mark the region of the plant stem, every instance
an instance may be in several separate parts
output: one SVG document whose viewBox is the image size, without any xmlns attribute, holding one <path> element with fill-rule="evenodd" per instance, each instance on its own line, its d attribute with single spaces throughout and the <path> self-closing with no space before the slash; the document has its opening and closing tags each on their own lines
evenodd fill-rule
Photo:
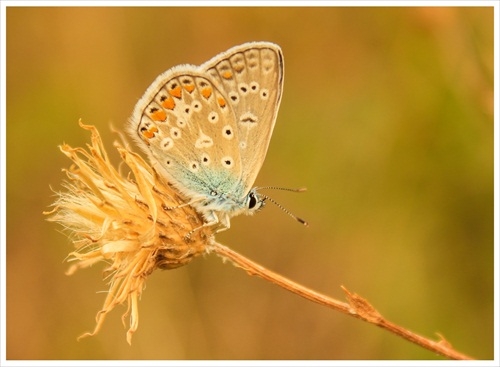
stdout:
<svg viewBox="0 0 500 367">
<path fill-rule="evenodd" d="M 243 269 L 251 276 L 258 276 L 289 291 L 321 305 L 331 308 L 353 317 L 366 321 L 401 337 L 424 348 L 448 358 L 458 360 L 471 360 L 472 358 L 453 349 L 451 345 L 441 335 L 439 341 L 434 341 L 414 333 L 385 319 L 379 312 L 364 299 L 357 294 L 349 292 L 345 287 L 341 287 L 346 294 L 348 303 L 342 302 L 322 294 L 271 271 L 223 245 L 214 242 L 211 247 L 211 251 L 225 259 L 229 259 L 234 265 Z"/>
</svg>

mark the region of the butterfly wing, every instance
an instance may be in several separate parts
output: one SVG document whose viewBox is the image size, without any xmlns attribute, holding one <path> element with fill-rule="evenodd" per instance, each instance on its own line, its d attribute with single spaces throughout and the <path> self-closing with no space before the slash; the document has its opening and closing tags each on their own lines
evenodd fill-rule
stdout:
<svg viewBox="0 0 500 367">
<path fill-rule="evenodd" d="M 234 47 L 210 60 L 201 66 L 200 70 L 208 74 L 216 86 L 225 93 L 227 100 L 234 112 L 236 120 L 235 124 L 237 131 L 242 170 L 241 178 L 244 188 L 243 196 L 247 194 L 253 184 L 264 161 L 268 148 L 275 123 L 283 90 L 284 68 L 284 62 L 282 52 L 279 46 L 266 42 L 253 42 Z"/>
<path fill-rule="evenodd" d="M 194 66 L 182 65 L 165 72 L 156 79 L 137 104 L 129 124 L 129 131 L 145 152 L 151 157 L 153 162 L 159 162 L 159 171 L 182 192 L 192 199 L 204 199 L 217 192 L 233 192 L 242 174 L 242 163 L 240 158 L 234 111 L 231 109 L 225 93 L 220 90 L 207 75 Z"/>
</svg>

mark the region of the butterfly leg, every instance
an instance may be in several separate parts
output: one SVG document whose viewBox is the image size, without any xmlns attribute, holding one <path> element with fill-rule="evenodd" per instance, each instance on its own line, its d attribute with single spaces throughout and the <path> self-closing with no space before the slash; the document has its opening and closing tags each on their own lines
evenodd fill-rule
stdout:
<svg viewBox="0 0 500 367">
<path fill-rule="evenodd" d="M 187 234 L 186 234 L 184 239 L 189 240 L 191 235 L 195 232 L 203 228 L 210 227 L 214 227 L 214 233 L 222 232 L 230 228 L 229 216 L 225 215 L 221 218 L 218 217 L 216 213 L 212 211 L 212 212 L 208 213 L 204 215 L 206 222 L 202 225 L 192 230 Z"/>
<path fill-rule="evenodd" d="M 218 216 L 213 212 L 211 212 L 206 214 L 205 213 L 204 217 L 206 221 L 200 226 L 193 229 L 185 235 L 185 240 L 189 240 L 192 234 L 197 231 L 203 228 L 215 226 L 218 226 L 220 223 Z"/>
<path fill-rule="evenodd" d="M 166 206 L 165 204 L 164 209 L 165 210 L 172 210 L 182 208 L 188 206 L 192 204 L 191 202 L 187 202 L 189 203 L 185 203 L 175 206 Z"/>
</svg>

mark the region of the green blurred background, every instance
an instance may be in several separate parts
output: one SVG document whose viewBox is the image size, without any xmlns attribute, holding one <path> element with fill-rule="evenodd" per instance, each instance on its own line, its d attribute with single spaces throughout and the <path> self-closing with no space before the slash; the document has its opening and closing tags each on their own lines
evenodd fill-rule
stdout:
<svg viewBox="0 0 500 367">
<path fill-rule="evenodd" d="M 150 278 L 140 304 L 140 326 L 129 348 L 120 318 L 126 307 L 117 307 L 97 336 L 76 342 L 77 335 L 94 328 L 94 318 L 104 299 L 103 263 L 67 277 L 65 257 L 73 247 L 57 225 L 45 221 L 42 213 L 55 199 L 52 189 L 61 190 L 62 169 L 71 163 L 56 148 L 63 142 L 79 147 L 89 142 L 89 134 L 77 126 L 78 119 L 98 127 L 110 152 L 114 138 L 109 126 L 122 127 L 148 85 L 164 70 L 181 63 L 200 64 L 222 51 L 248 41 L 270 40 L 282 46 L 286 66 L 284 95 L 272 143 L 256 184 L 308 188 L 307 194 L 267 193 L 312 225 L 306 229 L 271 204 L 256 216 L 234 218 L 230 230 L 218 235 L 219 241 L 272 269 L 318 291 L 343 300 L 342 285 L 366 298 L 388 319 L 432 339 L 439 331 L 457 350 L 480 359 L 493 359 L 493 8 L 388 7 L 366 8 L 116 8 L 10 7 L 7 14 L 7 359 L 434 359 L 439 357 L 377 328 L 302 299 L 211 256 L 195 259 L 189 266 L 171 271 L 156 271 Z"/>
</svg>

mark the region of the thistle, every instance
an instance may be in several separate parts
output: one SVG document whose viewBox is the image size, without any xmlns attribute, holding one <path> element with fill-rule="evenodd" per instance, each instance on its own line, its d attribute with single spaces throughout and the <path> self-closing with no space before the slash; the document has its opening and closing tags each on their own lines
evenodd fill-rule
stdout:
<svg viewBox="0 0 500 367">
<path fill-rule="evenodd" d="M 127 340 L 130 345 L 132 336 L 138 327 L 138 302 L 148 276 L 156 269 L 173 269 L 187 264 L 195 257 L 207 251 L 214 238 L 211 228 L 202 227 L 203 219 L 191 206 L 185 205 L 183 198 L 138 155 L 119 143 L 114 143 L 127 172 L 119 172 L 111 164 L 97 129 L 79 122 L 81 127 L 91 132 L 91 144 L 86 148 L 73 148 L 65 144 L 59 148 L 74 163 L 66 172 L 68 180 L 64 183 L 65 191 L 57 193 L 58 197 L 52 211 L 44 213 L 52 216 L 48 220 L 60 223 L 68 233 L 77 249 L 68 255 L 68 261 L 74 263 L 67 271 L 68 275 L 99 262 L 105 262 L 110 265 L 103 271 L 109 278 L 109 289 L 103 307 L 96 315 L 96 326 L 92 332 L 85 333 L 81 337 L 95 335 L 101 328 L 106 316 L 116 305 L 127 304 L 127 309 L 121 320 L 126 324 L 126 318 L 130 317 Z"/>
</svg>

